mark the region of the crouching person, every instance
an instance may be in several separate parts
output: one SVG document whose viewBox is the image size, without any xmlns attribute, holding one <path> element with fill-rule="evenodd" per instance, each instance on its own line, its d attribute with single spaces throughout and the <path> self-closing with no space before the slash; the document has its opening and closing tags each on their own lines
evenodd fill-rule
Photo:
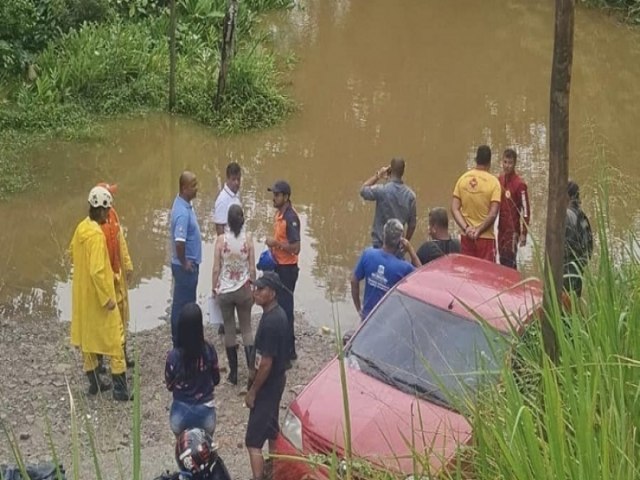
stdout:
<svg viewBox="0 0 640 480">
<path fill-rule="evenodd" d="M 216 424 L 216 412 L 214 402 L 214 387 L 220 383 L 220 376 L 217 353 L 214 347 L 204 339 L 202 315 L 200 307 L 194 303 L 188 303 L 182 309 L 178 318 L 176 337 L 176 345 L 169 353 L 166 360 L 165 373 L 166 388 L 173 393 L 173 401 L 170 413 L 170 425 L 173 432 L 177 437 L 183 430 L 195 428 L 203 429 L 208 435 L 213 435 Z"/>
<path fill-rule="evenodd" d="M 79 223 L 74 233 L 70 247 L 73 269 L 71 337 L 71 344 L 80 348 L 83 355 L 84 370 L 89 380 L 89 394 L 94 395 L 101 391 L 107 390 L 112 387 L 100 379 L 98 372 L 98 355 L 110 356 L 113 387 L 113 399 L 127 401 L 132 399 L 127 386 L 125 357 L 122 343 L 123 333 L 123 324 L 117 307 L 113 273 L 106 242 L 101 226 L 106 222 L 113 198 L 107 189 L 97 186 L 89 192 L 89 216 Z"/>
</svg>

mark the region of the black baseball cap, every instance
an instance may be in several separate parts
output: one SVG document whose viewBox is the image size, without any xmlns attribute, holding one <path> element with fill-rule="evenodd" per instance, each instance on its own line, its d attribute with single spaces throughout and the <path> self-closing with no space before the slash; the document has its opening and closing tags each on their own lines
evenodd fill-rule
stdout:
<svg viewBox="0 0 640 480">
<path fill-rule="evenodd" d="M 273 186 L 268 188 L 267 190 L 274 193 L 280 193 L 284 194 L 291 195 L 291 188 L 288 182 L 283 180 L 277 180 L 273 185 Z"/>
<path fill-rule="evenodd" d="M 271 288 L 275 291 L 277 291 L 284 286 L 282 283 L 278 274 L 272 271 L 265 271 L 263 275 L 256 280 L 254 284 L 256 288 L 260 288 L 259 289 L 267 287 Z"/>
</svg>

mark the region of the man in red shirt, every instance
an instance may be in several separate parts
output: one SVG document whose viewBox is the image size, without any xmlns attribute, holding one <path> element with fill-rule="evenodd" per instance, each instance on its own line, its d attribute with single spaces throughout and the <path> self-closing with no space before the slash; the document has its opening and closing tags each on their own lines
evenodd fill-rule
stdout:
<svg viewBox="0 0 640 480">
<path fill-rule="evenodd" d="M 502 193 L 500 208 L 498 228 L 498 247 L 500 264 L 517 270 L 517 247 L 526 245 L 527 229 L 530 217 L 530 207 L 527 189 L 527 185 L 521 177 L 516 173 L 515 168 L 517 157 L 515 150 L 511 149 L 506 149 L 503 154 L 502 164 L 503 172 L 499 177 Z"/>
</svg>

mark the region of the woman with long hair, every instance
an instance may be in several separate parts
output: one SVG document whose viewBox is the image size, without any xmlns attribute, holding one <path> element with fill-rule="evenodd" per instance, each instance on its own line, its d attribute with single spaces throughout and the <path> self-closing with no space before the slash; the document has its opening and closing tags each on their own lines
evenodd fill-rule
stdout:
<svg viewBox="0 0 640 480">
<path fill-rule="evenodd" d="M 216 238 L 212 277 L 212 293 L 218 300 L 223 318 L 225 335 L 224 342 L 229 365 L 229 374 L 227 379 L 233 386 L 237 384 L 238 365 L 235 318 L 237 312 L 249 372 L 253 370 L 253 354 L 254 338 L 251 326 L 251 308 L 253 304 L 252 282 L 256 280 L 255 253 L 252 238 L 246 231 L 244 227 L 245 222 L 242 207 L 238 205 L 233 205 L 229 208 L 226 232 Z"/>
<path fill-rule="evenodd" d="M 214 347 L 204 339 L 202 312 L 199 306 L 194 303 L 188 303 L 181 310 L 178 322 L 176 345 L 168 354 L 165 369 L 165 380 L 167 389 L 173 393 L 173 401 L 170 414 L 170 425 L 173 432 L 177 437 L 184 429 L 194 428 L 200 428 L 213 435 L 216 423 L 216 413 L 214 403 L 214 387 L 219 384 L 220 376 L 217 353 Z"/>
</svg>

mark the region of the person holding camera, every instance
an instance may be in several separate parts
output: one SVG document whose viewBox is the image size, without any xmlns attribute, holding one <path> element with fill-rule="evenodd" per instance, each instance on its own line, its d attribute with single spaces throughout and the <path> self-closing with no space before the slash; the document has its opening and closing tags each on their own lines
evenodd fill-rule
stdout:
<svg viewBox="0 0 640 480">
<path fill-rule="evenodd" d="M 363 321 L 390 288 L 416 268 L 422 265 L 409 241 L 403 236 L 404 230 L 402 223 L 398 219 L 392 218 L 386 222 L 383 228 L 383 241 L 382 248 L 369 247 L 363 251 L 351 277 L 351 291 L 354 304 Z M 411 263 L 397 257 L 400 250 L 407 251 L 411 259 Z M 365 280 L 365 290 L 362 304 L 360 298 L 360 284 L 361 280 Z"/>
<path fill-rule="evenodd" d="M 361 187 L 360 194 L 363 199 L 369 201 L 375 201 L 376 205 L 371 234 L 373 248 L 383 248 L 383 228 L 387 221 L 393 218 L 397 219 L 406 229 L 406 239 L 410 241 L 417 225 L 416 200 L 416 194 L 402 181 L 405 169 L 405 160 L 401 158 L 393 158 L 388 166 L 381 167 L 375 175 L 366 180 Z M 388 180 L 383 184 L 377 184 L 382 179 Z"/>
</svg>

